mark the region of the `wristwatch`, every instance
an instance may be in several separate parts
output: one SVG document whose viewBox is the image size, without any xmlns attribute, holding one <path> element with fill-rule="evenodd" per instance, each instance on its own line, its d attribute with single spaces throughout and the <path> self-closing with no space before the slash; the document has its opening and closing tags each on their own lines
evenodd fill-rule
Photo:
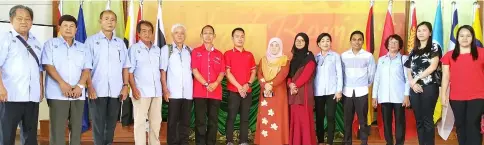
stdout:
<svg viewBox="0 0 484 145">
<path fill-rule="evenodd" d="M 128 84 L 123 84 L 123 87 L 128 87 Z"/>
<path fill-rule="evenodd" d="M 208 87 L 209 83 L 207 82 L 203 84 L 203 86 Z"/>
<path fill-rule="evenodd" d="M 85 87 L 84 85 L 78 84 L 77 85 L 78 87 L 82 89 L 86 88 Z"/>
<path fill-rule="evenodd" d="M 246 83 L 249 85 L 253 85 L 252 84 L 250 81 Z"/>
</svg>

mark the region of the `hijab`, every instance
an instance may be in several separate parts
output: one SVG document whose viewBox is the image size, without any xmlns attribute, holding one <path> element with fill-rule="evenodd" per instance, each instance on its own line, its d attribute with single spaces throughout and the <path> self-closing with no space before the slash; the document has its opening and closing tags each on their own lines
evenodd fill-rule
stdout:
<svg viewBox="0 0 484 145">
<path fill-rule="evenodd" d="M 288 59 L 286 55 L 283 55 L 283 44 L 281 39 L 276 37 L 272 38 L 271 38 L 268 44 L 268 45 L 265 58 L 263 58 L 262 65 L 262 71 L 264 75 L 264 79 L 267 80 L 271 80 L 276 77 L 276 76 L 279 72 L 280 71 L 282 66 L 286 66 L 287 65 L 287 61 Z M 280 48 L 278 53 L 276 54 L 272 54 L 271 49 L 271 47 L 270 47 L 273 42 L 275 42 L 279 44 Z"/>
<path fill-rule="evenodd" d="M 310 52 L 308 48 L 309 42 L 309 38 L 307 34 L 300 32 L 302 33 L 298 33 L 294 39 L 294 43 L 292 48 L 293 58 L 291 59 L 289 75 L 288 77 L 293 77 L 299 68 L 303 67 L 306 63 L 312 60 L 314 61 L 315 60 L 314 55 Z M 305 43 L 304 47 L 300 49 L 297 48 L 295 44 L 297 37 L 298 37 L 300 36 L 304 39 Z"/>
</svg>

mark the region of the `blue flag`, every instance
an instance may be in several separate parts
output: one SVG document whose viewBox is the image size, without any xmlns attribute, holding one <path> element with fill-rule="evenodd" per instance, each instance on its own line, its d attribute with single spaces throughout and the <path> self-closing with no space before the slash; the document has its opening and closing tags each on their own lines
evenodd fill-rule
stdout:
<svg viewBox="0 0 484 145">
<path fill-rule="evenodd" d="M 440 48 L 443 48 L 443 31 L 442 14 L 441 1 L 439 0 L 438 3 L 437 7 L 434 21 L 433 25 L 434 25 L 432 36 L 432 42 L 440 46 Z M 443 53 L 442 51 L 441 53 Z"/>
<path fill-rule="evenodd" d="M 454 6 L 452 17 L 452 23 L 451 27 L 450 36 L 449 44 L 447 50 L 448 51 L 450 51 L 454 49 L 455 47 L 455 45 L 457 41 L 456 39 L 458 27 L 459 27 L 458 22 L 458 17 L 457 6 L 456 8 L 455 3 L 453 3 L 453 8 Z"/>
<path fill-rule="evenodd" d="M 79 10 L 78 16 L 77 21 L 78 19 L 77 25 L 77 29 L 75 37 L 75 40 L 78 41 L 82 43 L 84 43 L 87 38 L 87 37 L 84 20 L 82 5 L 80 5 Z M 82 118 L 82 132 L 84 132 L 88 130 L 90 126 L 89 115 L 88 103 L 88 99 L 85 100 L 85 101 L 83 117 Z M 86 92 L 85 94 L 87 94 Z"/>
</svg>

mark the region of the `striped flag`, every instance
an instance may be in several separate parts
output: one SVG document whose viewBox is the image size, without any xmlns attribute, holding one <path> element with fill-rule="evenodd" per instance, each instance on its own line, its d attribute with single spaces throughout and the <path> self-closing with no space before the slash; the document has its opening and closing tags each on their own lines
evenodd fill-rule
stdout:
<svg viewBox="0 0 484 145">
<path fill-rule="evenodd" d="M 111 6 L 111 0 L 107 0 L 106 6 L 105 10 L 111 10 L 110 4 Z M 113 32 L 113 36 L 116 36 L 116 29 L 114 29 Z"/>
<path fill-rule="evenodd" d="M 442 15 L 442 11 L 441 0 L 439 0 L 438 3 L 435 16 L 434 25 L 432 36 L 432 41 L 433 43 L 438 45 L 441 48 L 443 48 L 443 30 Z M 434 123 L 435 123 L 441 118 L 442 110 L 441 100 L 440 97 L 439 97 L 435 107 L 433 119 Z"/>
<path fill-rule="evenodd" d="M 163 47 L 166 43 L 165 36 L 166 33 L 164 31 L 164 25 L 162 17 L 162 13 L 161 2 L 159 1 L 158 7 L 157 20 L 156 25 L 156 29 L 155 42 L 154 42 L 156 46 L 160 47 L 159 48 Z"/>
<path fill-rule="evenodd" d="M 62 15 L 63 0 L 59 0 L 58 3 L 58 7 L 55 13 L 55 19 L 58 20 L 59 20 Z M 54 29 L 54 35 L 52 36 L 56 37 L 61 35 L 59 33 L 61 32 L 58 32 L 58 29 Z M 57 25 L 59 24 L 55 24 L 53 25 Z"/>
<path fill-rule="evenodd" d="M 447 50 L 448 51 L 450 51 L 454 49 L 455 48 L 457 32 L 459 26 L 458 23 L 458 14 L 456 4 L 456 2 L 452 2 L 453 11 L 452 12 L 452 20 L 449 43 Z"/>
<path fill-rule="evenodd" d="M 143 3 L 144 2 L 140 1 L 140 5 L 139 6 L 137 20 L 135 25 L 134 26 L 135 28 L 133 29 L 137 29 L 136 28 L 137 23 L 141 21 L 143 16 L 142 14 L 143 10 L 143 6 L 142 8 Z M 139 38 L 138 34 L 135 30 L 134 34 L 135 32 L 135 38 L 136 42 L 134 43 L 138 42 Z"/>
<path fill-rule="evenodd" d="M 475 32 L 476 41 L 476 45 L 479 47 L 483 47 L 482 40 L 483 42 L 482 32 L 480 16 L 479 7 L 480 7 L 478 3 L 476 2 L 473 4 L 475 5 L 474 10 L 474 17 L 472 26 Z"/>
<path fill-rule="evenodd" d="M 366 42 L 365 40 L 366 51 L 373 53 L 374 51 L 374 23 L 373 10 L 374 0 L 372 0 L 370 3 L 370 7 L 367 21 L 366 32 Z"/>
<path fill-rule="evenodd" d="M 379 57 L 386 55 L 388 51 L 386 48 L 385 44 L 385 40 L 391 35 L 394 34 L 394 27 L 392 19 L 392 5 L 393 5 L 391 0 L 390 0 L 388 4 L 388 7 L 385 20 L 383 33 L 382 36 L 380 47 Z"/>
<path fill-rule="evenodd" d="M 82 2 L 81 5 L 80 4 L 79 9 L 77 21 L 77 30 L 75 36 L 75 40 L 80 42 L 83 43 L 84 43 L 87 38 L 86 30 L 83 13 Z M 82 120 L 82 132 L 89 130 L 90 124 L 89 118 L 89 114 L 88 99 L 86 99 L 84 104 L 84 108 Z"/>
<path fill-rule="evenodd" d="M 413 1 L 411 2 L 410 15 L 410 28 L 408 37 L 407 42 L 407 49 L 405 53 L 407 54 L 411 54 L 410 53 L 415 46 L 415 41 L 417 21 L 416 14 L 416 10 L 415 1 Z"/>
<path fill-rule="evenodd" d="M 128 17 L 127 19 L 125 32 L 124 37 L 124 41 L 126 45 L 127 49 L 128 48 L 133 44 L 134 44 L 136 39 L 135 36 L 135 29 L 136 24 L 134 20 L 134 11 L 133 9 L 134 5 L 133 0 L 130 0 L 128 10 Z"/>
</svg>

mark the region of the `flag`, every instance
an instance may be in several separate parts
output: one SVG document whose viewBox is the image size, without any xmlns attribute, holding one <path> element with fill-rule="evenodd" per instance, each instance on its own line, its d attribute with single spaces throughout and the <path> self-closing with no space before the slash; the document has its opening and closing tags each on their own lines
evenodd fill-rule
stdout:
<svg viewBox="0 0 484 145">
<path fill-rule="evenodd" d="M 363 47 L 364 45 L 367 52 L 373 53 L 374 51 L 374 23 L 373 10 L 374 0 L 371 0 L 370 3 L 370 7 L 367 20 L 366 33 L 366 42 L 365 40 Z M 358 133 L 359 127 L 358 118 L 356 114 L 354 116 L 352 127 L 353 133 L 359 134 Z M 369 107 L 368 106 L 367 119 L 367 125 L 371 125 L 371 124 L 373 121 L 373 108 Z M 372 98 L 370 97 L 368 97 L 368 105 L 371 106 L 372 106 Z M 372 96 L 371 95 L 372 90 L 370 86 L 369 90 L 370 94 L 368 94 L 368 96 Z"/>
<path fill-rule="evenodd" d="M 454 126 L 454 121 L 455 123 L 453 112 L 448 103 L 447 106 L 443 106 L 442 108 L 441 121 L 437 123 L 437 127 L 438 133 L 444 140 L 447 140 Z M 452 20 L 449 42 L 448 46 L 447 51 L 450 51 L 454 49 L 457 41 L 456 42 L 457 31 L 459 26 L 458 25 L 458 14 L 456 4 L 456 2 L 452 2 L 452 16 L 451 20 Z M 450 89 L 449 87 L 446 93 L 449 95 L 449 91 Z"/>
<path fill-rule="evenodd" d="M 142 7 L 142 3 L 141 1 L 139 7 L 138 11 L 138 15 L 136 23 L 134 26 L 136 30 L 136 27 L 137 23 L 141 21 L 142 19 L 142 11 L 143 11 Z M 134 34 L 135 32 L 135 38 L 136 42 L 134 43 L 138 42 L 139 38 L 138 34 L 135 30 Z"/>
<path fill-rule="evenodd" d="M 58 3 L 58 7 L 55 12 L 55 19 L 58 20 L 59 20 L 62 15 L 63 0 L 59 0 Z M 57 28 L 54 29 L 54 34 L 53 36 L 55 37 L 60 36 L 60 35 Z M 53 25 L 57 25 L 59 24 L 55 24 Z"/>
<path fill-rule="evenodd" d="M 80 42 L 83 43 L 84 43 L 87 37 L 86 30 L 83 13 L 82 4 L 81 4 L 79 8 L 79 11 L 77 21 L 77 30 L 75 36 L 75 40 Z M 89 118 L 89 114 L 88 99 L 86 99 L 84 104 L 84 108 L 82 120 L 82 132 L 89 130 L 90 124 Z"/>
<path fill-rule="evenodd" d="M 157 16 L 156 29 L 155 42 L 154 42 L 156 46 L 160 47 L 159 48 L 163 47 L 166 43 L 165 36 L 163 19 L 162 18 L 162 13 L 161 4 L 158 4 L 158 11 Z"/>
<path fill-rule="evenodd" d="M 124 41 L 127 48 L 133 44 L 134 44 L 136 39 L 135 38 L 135 29 L 136 24 L 134 20 L 134 12 L 133 7 L 134 5 L 133 0 L 130 0 L 129 6 L 128 9 L 128 15 L 127 19 L 125 32 L 124 37 Z"/>
<path fill-rule="evenodd" d="M 128 17 L 127 19 L 124 40 L 126 47 L 127 48 L 136 43 L 135 40 L 136 40 L 135 35 L 136 24 L 134 20 L 134 4 L 133 0 L 130 0 L 128 10 Z M 134 123 L 133 116 L 133 109 L 132 102 L 130 97 L 127 97 L 125 101 L 122 102 L 122 106 L 120 114 L 120 121 L 123 126 L 128 126 Z M 131 94 L 131 89 L 130 91 L 130 96 Z"/>
<path fill-rule="evenodd" d="M 453 9 L 452 14 L 452 20 L 449 43 L 447 50 L 448 51 L 450 51 L 454 49 L 455 48 L 457 32 L 459 26 L 458 25 L 458 18 L 457 7 L 455 6 L 455 2 L 453 2 L 452 5 Z"/>
<path fill-rule="evenodd" d="M 374 26 L 373 9 L 374 1 L 371 1 L 370 4 L 370 8 L 367 21 L 366 32 L 366 51 L 373 53 L 374 51 Z"/>
<path fill-rule="evenodd" d="M 438 3 L 435 16 L 434 25 L 432 36 L 432 41 L 433 43 L 438 45 L 441 48 L 443 48 L 443 30 L 442 17 L 442 13 L 441 0 L 439 0 Z M 439 96 L 434 112 L 433 120 L 435 124 L 441 117 L 442 109 L 442 108 L 440 96 Z M 441 54 L 443 53 L 442 51 Z"/>
<path fill-rule="evenodd" d="M 475 32 L 476 41 L 476 45 L 479 47 L 483 47 L 482 40 L 483 42 L 481 23 L 479 9 L 479 5 L 476 1 L 475 3 L 474 12 L 474 18 L 472 26 Z"/>
<path fill-rule="evenodd" d="M 410 53 L 415 46 L 416 29 L 417 23 L 416 13 L 416 9 L 415 2 L 413 1 L 411 2 L 410 17 L 410 28 L 408 37 L 407 42 L 407 49 L 405 53 L 407 54 L 411 54 Z"/>
</svg>

